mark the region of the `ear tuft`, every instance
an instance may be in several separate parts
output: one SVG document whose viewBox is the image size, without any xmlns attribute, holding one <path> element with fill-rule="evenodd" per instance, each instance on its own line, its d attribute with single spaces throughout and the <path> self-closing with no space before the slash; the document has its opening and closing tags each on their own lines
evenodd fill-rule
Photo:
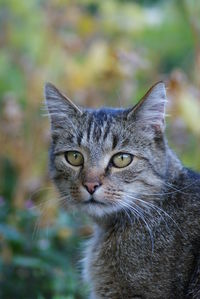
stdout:
<svg viewBox="0 0 200 299">
<path fill-rule="evenodd" d="M 131 119 L 133 116 L 135 121 L 141 123 L 146 127 L 151 127 L 155 128 L 160 131 L 164 131 L 165 125 L 165 108 L 167 100 L 166 97 L 166 91 L 164 83 L 161 81 L 152 86 L 142 99 L 135 105 L 127 115 L 127 119 Z"/>
</svg>

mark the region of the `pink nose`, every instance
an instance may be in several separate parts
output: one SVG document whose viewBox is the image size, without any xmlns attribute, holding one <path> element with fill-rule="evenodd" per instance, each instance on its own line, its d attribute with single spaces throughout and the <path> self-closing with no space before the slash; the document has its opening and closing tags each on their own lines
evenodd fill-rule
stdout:
<svg viewBox="0 0 200 299">
<path fill-rule="evenodd" d="M 101 185 L 99 182 L 86 182 L 84 183 L 83 184 L 83 185 L 87 190 L 90 194 L 93 194 L 97 188 Z"/>
</svg>

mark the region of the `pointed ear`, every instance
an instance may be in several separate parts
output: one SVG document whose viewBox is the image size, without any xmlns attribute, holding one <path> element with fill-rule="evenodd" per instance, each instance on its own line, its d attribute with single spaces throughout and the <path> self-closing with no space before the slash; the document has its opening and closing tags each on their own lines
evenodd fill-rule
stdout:
<svg viewBox="0 0 200 299">
<path fill-rule="evenodd" d="M 149 127 L 153 128 L 157 131 L 163 132 L 165 128 L 165 108 L 167 100 L 166 97 L 166 91 L 164 83 L 160 81 L 153 85 L 145 95 L 131 110 L 127 115 L 127 119 L 131 119 L 133 117 L 135 121 L 140 123 L 145 127 Z"/>
<path fill-rule="evenodd" d="M 77 117 L 82 115 L 82 110 L 77 106 L 69 99 L 57 89 L 54 85 L 50 83 L 46 83 L 45 86 L 44 92 L 46 101 L 46 105 L 48 110 L 49 116 L 51 120 L 52 127 L 54 128 L 62 126 L 63 122 L 67 122 L 68 120 L 71 124 L 71 120 L 73 117 Z"/>
</svg>

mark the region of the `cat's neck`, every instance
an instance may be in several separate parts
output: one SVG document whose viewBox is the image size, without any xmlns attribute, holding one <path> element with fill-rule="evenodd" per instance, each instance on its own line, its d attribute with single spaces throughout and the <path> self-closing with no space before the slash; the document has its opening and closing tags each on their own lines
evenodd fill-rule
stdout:
<svg viewBox="0 0 200 299">
<path fill-rule="evenodd" d="M 122 230 L 127 229 L 128 226 L 132 226 L 136 219 L 134 219 L 133 215 L 129 214 L 128 210 L 126 213 L 124 210 L 108 215 L 104 216 L 103 218 L 93 217 L 92 218 L 95 225 L 94 224 L 94 229 L 96 233 L 101 233 L 103 230 L 103 232 L 112 233 L 112 232 Z M 132 216 L 132 221 L 131 219 Z"/>
<path fill-rule="evenodd" d="M 172 149 L 167 146 L 166 153 L 166 159 L 167 163 L 166 168 L 166 174 L 165 181 L 171 183 L 172 183 L 175 181 L 177 181 L 180 176 L 184 172 L 184 168 L 182 164 L 173 151 Z"/>
</svg>

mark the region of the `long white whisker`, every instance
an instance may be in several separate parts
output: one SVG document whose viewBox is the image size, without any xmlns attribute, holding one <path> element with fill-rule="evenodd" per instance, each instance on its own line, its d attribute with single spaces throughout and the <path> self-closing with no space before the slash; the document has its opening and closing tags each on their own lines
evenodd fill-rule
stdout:
<svg viewBox="0 0 200 299">
<path fill-rule="evenodd" d="M 162 214 L 159 208 L 158 210 L 157 207 L 153 205 L 150 204 L 150 203 L 143 201 L 142 200 L 137 198 L 138 201 L 140 201 L 140 203 L 144 209 L 143 212 L 144 212 L 151 216 L 152 218 L 152 213 L 151 215 L 152 210 L 156 212 L 161 218 L 164 222 L 168 230 L 169 231 L 170 231 L 169 228 L 168 224 L 166 220 Z M 163 210 L 162 211 L 163 213 L 167 213 Z M 131 198 L 133 197 L 130 198 L 135 200 L 135 198 Z M 129 196 L 128 196 L 129 198 L 131 197 Z"/>
<path fill-rule="evenodd" d="M 122 203 L 118 202 L 120 206 L 127 216 L 131 224 L 133 223 L 133 220 L 126 209 L 126 207 L 124 207 L 124 205 Z M 136 214 L 135 216 L 137 216 Z"/>
<path fill-rule="evenodd" d="M 161 212 L 159 213 L 162 213 L 174 223 L 177 228 L 181 233 L 183 236 L 184 237 L 185 237 L 182 231 L 174 219 L 165 211 L 159 207 L 154 205 L 154 204 L 143 200 L 140 198 L 138 198 L 132 195 L 133 196 L 129 195 L 126 194 L 126 196 L 132 199 L 137 200 L 145 205 L 149 206 L 151 208 L 156 212 L 159 214 L 158 210 L 159 211 Z"/>
<path fill-rule="evenodd" d="M 165 192 L 159 193 L 140 193 L 140 195 L 149 196 L 158 196 L 169 195 L 177 193 L 187 194 L 191 194 L 191 191 L 190 193 L 184 192 L 181 191 L 186 190 L 186 189 L 192 186 L 198 182 L 200 182 L 200 179 L 196 179 L 196 180 L 192 182 L 192 183 L 185 186 L 179 189 L 175 188 L 172 184 L 162 181 L 161 182 L 168 187 L 170 186 L 171 187 L 175 189 L 174 191 Z"/>
<path fill-rule="evenodd" d="M 45 216 L 46 211 L 45 209 L 47 202 L 48 204 L 54 201 L 55 203 L 55 200 L 53 199 L 49 199 L 43 202 L 38 205 L 40 207 L 39 211 L 40 209 L 40 216 L 39 214 L 38 218 L 35 223 L 32 235 L 32 238 L 33 240 L 36 239 L 37 236 L 40 228 L 41 222 L 42 224 L 42 219 L 41 217 Z"/>
<path fill-rule="evenodd" d="M 129 209 L 130 211 L 134 211 L 140 218 L 144 223 L 148 231 L 150 237 L 152 249 L 152 253 L 154 250 L 154 240 L 151 228 L 150 229 L 149 225 L 146 220 L 142 212 L 138 211 L 137 207 L 138 208 L 137 204 L 135 209 L 133 206 L 126 202 L 123 202 L 123 205 Z"/>
</svg>

